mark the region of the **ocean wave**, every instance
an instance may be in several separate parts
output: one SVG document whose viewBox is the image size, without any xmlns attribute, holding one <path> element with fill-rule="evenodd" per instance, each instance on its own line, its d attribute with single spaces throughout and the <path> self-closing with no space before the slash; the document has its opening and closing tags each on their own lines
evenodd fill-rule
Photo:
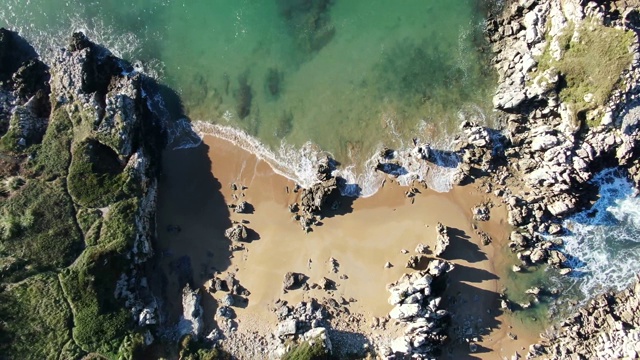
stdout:
<svg viewBox="0 0 640 360">
<path fill-rule="evenodd" d="M 309 187 L 318 182 L 316 175 L 317 164 L 326 156 L 332 157 L 330 153 L 322 150 L 310 141 L 299 147 L 295 147 L 283 141 L 277 150 L 273 150 L 256 138 L 237 128 L 203 121 L 190 122 L 186 119 L 180 119 L 168 127 L 169 147 L 173 149 L 183 149 L 199 146 L 204 136 L 209 135 L 228 141 L 267 162 L 275 172 L 294 181 L 304 187 Z M 430 188 L 439 192 L 448 192 L 452 187 L 452 182 L 459 160 L 455 153 L 447 151 L 435 151 L 432 162 L 419 161 L 411 154 L 413 147 L 394 151 L 394 163 L 399 172 L 390 171 L 386 174 L 376 170 L 382 148 L 381 146 L 365 163 L 361 172 L 356 165 L 342 166 L 334 171 L 334 175 L 343 179 L 340 188 L 342 195 L 354 197 L 370 197 L 380 189 L 389 173 L 402 186 L 412 186 L 416 181 L 423 182 Z M 446 136 L 434 142 L 429 142 L 430 146 L 441 145 L 437 148 L 452 148 L 452 143 Z"/>
<path fill-rule="evenodd" d="M 571 283 L 569 287 L 578 289 L 581 298 L 586 301 L 596 295 L 610 289 L 621 290 L 629 285 L 640 270 L 640 199 L 637 195 L 632 183 L 616 169 L 606 169 L 592 180 L 599 186 L 599 198 L 592 207 L 566 220 L 564 226 L 570 230 L 571 234 L 563 238 L 565 252 L 570 256 L 569 265 L 575 270 L 569 279 Z"/>
</svg>

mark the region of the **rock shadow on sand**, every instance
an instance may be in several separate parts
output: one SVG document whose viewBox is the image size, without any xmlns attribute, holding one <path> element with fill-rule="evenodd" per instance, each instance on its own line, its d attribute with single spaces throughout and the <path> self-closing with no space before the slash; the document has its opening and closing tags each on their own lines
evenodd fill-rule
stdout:
<svg viewBox="0 0 640 360">
<path fill-rule="evenodd" d="M 500 300 L 499 294 L 493 291 L 482 289 L 470 284 L 462 282 L 462 278 L 478 277 L 472 273 L 477 270 L 472 268 L 459 269 L 457 264 L 455 269 L 449 275 L 452 286 L 448 287 L 443 296 L 444 305 L 450 312 L 457 315 L 452 320 L 449 334 L 452 341 L 442 351 L 450 358 L 461 359 L 475 359 L 486 358 L 486 354 L 481 357 L 474 355 L 492 352 L 491 350 L 477 343 L 491 337 L 494 331 L 500 330 L 501 322 L 497 319 L 504 313 L 499 307 Z"/>
<path fill-rule="evenodd" d="M 169 322 L 176 322 L 182 310 L 181 301 L 182 288 L 188 283 L 193 288 L 200 288 L 217 272 L 223 272 L 230 266 L 231 242 L 224 235 L 224 231 L 232 225 L 229 209 L 221 191 L 221 183 L 213 175 L 211 170 L 213 165 L 209 157 L 209 148 L 204 142 L 194 147 L 178 149 L 168 149 L 163 153 L 162 168 L 159 183 L 157 226 L 158 231 L 156 247 L 162 255 L 158 259 L 158 275 L 161 279 L 162 293 L 169 316 Z M 217 302 L 210 296 L 203 296 L 202 302 L 205 312 L 205 318 L 213 318 Z M 181 231 L 168 231 L 177 229 Z"/>
<path fill-rule="evenodd" d="M 478 245 L 472 242 L 470 237 L 462 230 L 456 228 L 448 227 L 448 232 L 450 239 L 450 244 L 443 257 L 448 260 L 461 259 L 470 263 L 474 263 L 486 260 L 488 259 L 487 255 L 482 251 Z"/>
</svg>

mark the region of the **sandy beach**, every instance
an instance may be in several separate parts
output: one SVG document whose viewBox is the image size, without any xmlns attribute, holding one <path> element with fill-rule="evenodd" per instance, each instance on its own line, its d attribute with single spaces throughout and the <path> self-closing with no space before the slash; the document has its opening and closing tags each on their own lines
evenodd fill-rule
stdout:
<svg viewBox="0 0 640 360">
<path fill-rule="evenodd" d="M 328 214 L 312 232 L 305 234 L 286 207 L 297 200 L 293 182 L 275 173 L 266 162 L 224 140 L 205 135 L 203 144 L 195 148 L 166 151 L 163 157 L 163 173 L 161 177 L 158 218 L 158 250 L 161 254 L 159 263 L 164 279 L 163 284 L 170 320 L 178 320 L 181 312 L 180 291 L 187 281 L 200 288 L 203 299 L 205 325 L 209 330 L 215 326 L 216 299 L 225 294 L 207 292 L 212 276 L 224 277 L 231 273 L 250 293 L 247 303 L 236 307 L 237 337 L 228 337 L 225 344 L 236 348 L 253 333 L 272 333 L 278 323 L 271 307 L 279 298 L 293 304 L 303 300 L 329 298 L 349 303 L 349 311 L 359 319 L 357 330 L 370 339 L 386 341 L 398 331 L 391 322 L 386 331 L 371 330 L 371 318 L 386 316 L 392 307 L 387 302 L 387 285 L 411 270 L 404 267 L 419 242 L 434 249 L 437 221 L 449 227 L 452 243 L 442 257 L 457 266 L 450 274 L 443 304 L 453 315 L 451 341 L 441 358 L 467 358 L 490 359 L 509 357 L 534 341 L 538 335 L 514 323 L 500 309 L 499 293 L 503 285 L 496 269 L 504 266 L 496 257 L 510 230 L 505 220 L 506 212 L 498 200 L 475 185 L 455 188 L 446 194 L 422 188 L 414 198 L 404 196 L 407 189 L 389 179 L 381 190 L 372 197 L 342 200 L 340 208 Z M 310 285 L 325 277 L 336 282 L 336 290 L 330 291 L 319 289 L 282 291 L 283 276 L 290 271 L 306 274 Z M 493 238 L 492 244 L 483 245 L 473 226 L 471 207 L 487 200 L 494 203 L 490 221 L 474 224 Z M 235 222 L 244 222 L 250 230 L 250 241 L 237 246 L 224 237 L 224 231 Z M 241 201 L 250 204 L 248 213 L 236 214 L 228 206 Z M 479 350 L 469 355 L 469 346 L 460 339 L 473 334 Z M 337 272 L 332 271 L 331 257 L 338 262 Z M 509 338 L 508 333 L 518 335 L 516 340 Z M 389 262 L 394 266 L 385 269 L 385 262 Z"/>
</svg>

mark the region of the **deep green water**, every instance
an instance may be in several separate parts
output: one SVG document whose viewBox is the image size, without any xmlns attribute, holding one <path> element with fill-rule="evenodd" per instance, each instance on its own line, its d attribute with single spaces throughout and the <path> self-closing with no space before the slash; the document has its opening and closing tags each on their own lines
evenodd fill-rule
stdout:
<svg viewBox="0 0 640 360">
<path fill-rule="evenodd" d="M 495 83 L 483 53 L 482 21 L 486 11 L 479 0 L 401 0 L 210 0 L 170 1 L 4 0 L 0 8 L 0 24 L 17 30 L 43 52 L 48 48 L 62 46 L 72 30 L 84 30 L 89 36 L 130 61 L 143 60 L 146 71 L 161 76 L 163 81 L 178 92 L 191 119 L 229 125 L 242 129 L 272 148 L 278 148 L 282 140 L 298 148 L 310 140 L 345 164 L 361 164 L 383 145 L 400 149 L 414 137 L 434 141 L 459 123 L 461 115 L 483 118 Z"/>
</svg>

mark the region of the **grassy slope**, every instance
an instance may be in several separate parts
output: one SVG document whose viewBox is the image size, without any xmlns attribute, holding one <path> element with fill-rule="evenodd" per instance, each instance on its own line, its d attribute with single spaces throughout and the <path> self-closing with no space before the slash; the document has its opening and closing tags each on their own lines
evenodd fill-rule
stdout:
<svg viewBox="0 0 640 360">
<path fill-rule="evenodd" d="M 605 104 L 613 90 L 619 87 L 621 83 L 621 73 L 628 68 L 632 60 L 632 55 L 629 51 L 629 47 L 633 42 L 635 38 L 632 32 L 603 26 L 593 19 L 586 19 L 577 29 L 575 25 L 569 25 L 558 38 L 563 54 L 562 58 L 558 61 L 552 58 L 548 47 L 541 57 L 536 71 L 532 74 L 532 78 L 553 67 L 557 69 L 563 78 L 559 92 L 561 100 L 571 105 L 576 112 L 592 110 Z M 585 95 L 590 94 L 594 97 L 589 101 L 585 101 Z M 576 29 L 578 36 L 573 36 Z M 589 125 L 598 125 L 591 122 Z"/>
<path fill-rule="evenodd" d="M 143 342 L 143 336 L 136 332 L 131 314 L 114 295 L 117 280 L 130 263 L 127 255 L 136 236 L 134 219 L 142 193 L 137 178 L 122 168 L 116 153 L 94 141 L 86 123 L 73 123 L 74 113 L 67 114 L 69 107 L 53 109 L 42 143 L 30 145 L 26 148 L 4 146 L 2 152 L 26 159 L 18 178 L 4 189 L 4 196 L 0 198 L 0 323 L 0 359 L 28 359 L 79 358 L 87 355 L 118 359 L 132 358 Z M 0 144 L 14 144 L 14 134 L 9 131 Z M 105 216 L 97 207 L 109 208 Z"/>
</svg>

